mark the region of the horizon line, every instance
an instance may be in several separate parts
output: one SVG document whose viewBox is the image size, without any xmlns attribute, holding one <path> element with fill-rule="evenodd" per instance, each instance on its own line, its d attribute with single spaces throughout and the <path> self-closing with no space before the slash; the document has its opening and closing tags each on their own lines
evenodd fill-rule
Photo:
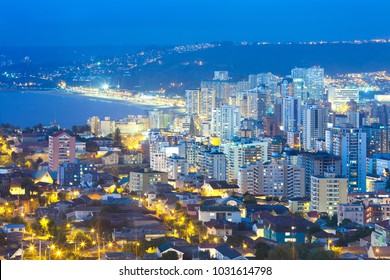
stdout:
<svg viewBox="0 0 390 280">
<path fill-rule="evenodd" d="M 185 43 L 172 44 L 150 43 L 128 44 L 130 43 L 116 44 L 102 44 L 80 45 L 37 45 L 14 45 L 0 46 L 0 48 L 85 48 L 108 47 L 149 47 L 153 46 L 158 47 L 166 47 L 191 46 L 198 45 L 217 44 L 224 45 L 222 44 L 243 45 L 241 46 L 250 45 L 309 45 L 324 44 L 322 45 L 331 44 L 355 44 L 378 43 L 390 43 L 390 37 L 388 38 L 380 38 L 362 39 L 340 40 L 320 40 L 298 41 L 250 41 L 244 40 L 240 41 L 228 40 L 217 41 Z"/>
</svg>

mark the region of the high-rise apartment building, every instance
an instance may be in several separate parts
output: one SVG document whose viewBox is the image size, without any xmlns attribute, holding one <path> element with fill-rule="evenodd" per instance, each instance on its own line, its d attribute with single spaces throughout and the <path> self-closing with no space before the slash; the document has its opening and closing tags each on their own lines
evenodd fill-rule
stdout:
<svg viewBox="0 0 390 280">
<path fill-rule="evenodd" d="M 324 176 L 311 176 L 311 211 L 325 212 L 331 215 L 337 214 L 339 204 L 347 203 L 348 189 L 348 178 L 341 178 L 337 176 L 333 173 L 325 173 Z"/>
<path fill-rule="evenodd" d="M 60 164 L 66 162 L 75 162 L 76 141 L 75 137 L 68 134 L 67 132 L 59 131 L 53 135 L 49 136 L 49 168 L 55 172 Z"/>
<path fill-rule="evenodd" d="M 323 99 L 325 91 L 325 84 L 324 69 L 316 66 L 307 69 L 307 88 L 309 96 L 309 98 L 319 100 Z"/>
<path fill-rule="evenodd" d="M 325 131 L 327 127 L 328 115 L 329 110 L 325 107 L 311 106 L 310 105 L 305 107 L 304 106 L 302 118 L 303 122 L 302 143 L 303 149 L 307 151 L 315 149 L 316 145 L 316 139 L 325 139 Z"/>
<path fill-rule="evenodd" d="M 340 156 L 342 161 L 342 176 L 348 179 L 348 188 L 349 192 L 366 192 L 366 158 L 367 140 L 366 133 L 361 132 L 361 130 L 357 128 L 351 128 L 335 127 L 326 131 L 326 148 L 327 152 L 337 156 Z"/>
<path fill-rule="evenodd" d="M 232 140 L 236 135 L 237 137 L 240 127 L 240 113 L 238 107 L 226 105 L 222 105 L 221 107 L 214 108 L 212 114 L 212 124 L 211 126 L 212 130 L 212 134 L 220 138 L 224 142 Z"/>
<path fill-rule="evenodd" d="M 283 130 L 287 132 L 299 132 L 300 130 L 302 118 L 302 114 L 301 110 L 302 110 L 301 100 L 299 97 L 289 96 L 282 99 L 282 116 Z"/>
<path fill-rule="evenodd" d="M 214 109 L 216 105 L 216 93 L 214 89 L 206 88 L 202 88 L 198 90 L 186 90 L 186 109 L 187 109 L 186 113 L 189 115 L 197 114 L 203 120 L 211 119 L 213 107 Z"/>
<path fill-rule="evenodd" d="M 256 162 L 258 163 L 245 165 L 240 168 L 239 171 L 237 184 L 238 184 L 240 193 L 263 194 L 268 196 L 291 197 L 301 197 L 305 195 L 304 169 L 296 165 L 282 164 L 275 162 L 264 162 L 266 163 Z"/>
<path fill-rule="evenodd" d="M 226 170 L 227 174 L 227 180 L 232 181 L 237 180 L 239 168 L 244 165 L 247 164 L 255 163 L 259 161 L 263 162 L 267 161 L 268 155 L 268 141 L 256 141 L 249 139 L 243 138 L 230 142 L 221 144 L 220 149 L 226 156 L 227 166 Z"/>
</svg>

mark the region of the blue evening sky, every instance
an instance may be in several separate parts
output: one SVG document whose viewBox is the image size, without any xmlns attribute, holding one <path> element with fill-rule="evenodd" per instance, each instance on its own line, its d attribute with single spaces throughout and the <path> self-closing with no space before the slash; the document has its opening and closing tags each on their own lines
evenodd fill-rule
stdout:
<svg viewBox="0 0 390 280">
<path fill-rule="evenodd" d="M 140 44 L 182 44 L 198 42 L 223 41 L 283 41 L 340 40 L 383 38 L 390 38 L 390 0 L 384 0 L 239 0 L 110 0 L 106 1 L 92 0 L 0 0 L 0 46 L 48 46 L 69 45 L 74 46 Z"/>
</svg>

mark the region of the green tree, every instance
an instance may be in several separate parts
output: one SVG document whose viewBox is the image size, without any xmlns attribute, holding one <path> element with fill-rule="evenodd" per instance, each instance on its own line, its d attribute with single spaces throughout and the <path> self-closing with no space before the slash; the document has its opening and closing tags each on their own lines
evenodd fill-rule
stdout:
<svg viewBox="0 0 390 280">
<path fill-rule="evenodd" d="M 76 242 L 77 245 L 81 244 L 83 241 L 87 247 L 92 246 L 93 240 L 91 236 L 90 235 L 85 233 L 81 231 L 77 231 L 73 236 L 73 242 Z"/>
<path fill-rule="evenodd" d="M 257 203 L 256 199 L 252 194 L 246 193 L 245 195 L 244 193 L 243 202 L 246 204 L 255 204 Z"/>
<path fill-rule="evenodd" d="M 334 260 L 339 259 L 339 253 L 334 251 L 326 251 L 322 249 L 318 249 L 320 250 L 316 250 L 310 253 L 308 258 L 312 260 Z"/>
<path fill-rule="evenodd" d="M 26 220 L 23 220 L 25 219 L 19 216 L 13 216 L 15 217 L 11 217 L 8 221 L 10 222 L 8 223 L 15 224 L 22 224 L 26 225 L 28 224 Z"/>
<path fill-rule="evenodd" d="M 40 164 L 44 161 L 43 160 L 40 156 L 33 164 L 33 168 L 36 169 L 38 169 Z"/>
<path fill-rule="evenodd" d="M 271 260 L 293 260 L 298 259 L 298 253 L 296 249 L 297 248 L 292 248 L 291 244 L 280 244 L 282 245 L 278 245 L 272 249 L 268 252 L 268 259 Z M 295 245 L 296 244 L 292 245 L 295 246 Z"/>
<path fill-rule="evenodd" d="M 240 235 L 231 235 L 233 236 L 229 236 L 226 243 L 231 246 L 236 247 L 242 247 L 246 238 L 244 236 Z"/>
<path fill-rule="evenodd" d="M 87 142 L 86 143 L 86 151 L 89 152 L 97 152 L 99 149 L 99 147 L 97 143 L 93 141 L 89 141 Z"/>
<path fill-rule="evenodd" d="M 25 189 L 25 193 L 29 196 L 31 196 L 31 193 L 34 188 L 32 187 L 34 187 L 34 183 L 32 179 L 28 177 L 26 177 L 22 179 L 21 186 L 22 189 Z"/>
<path fill-rule="evenodd" d="M 72 132 L 75 133 L 79 134 L 80 133 L 85 133 L 90 131 L 90 126 L 88 125 L 74 125 L 72 128 Z"/>
<path fill-rule="evenodd" d="M 97 233 L 102 234 L 103 232 L 107 233 L 111 233 L 113 230 L 112 224 L 111 224 L 110 220 L 107 219 L 102 217 L 95 217 L 91 219 L 89 225 L 90 228 L 94 228 L 99 232 Z"/>
<path fill-rule="evenodd" d="M 121 132 L 119 128 L 116 128 L 113 139 L 115 141 L 115 145 L 118 146 L 122 146 L 122 141 Z"/>
<path fill-rule="evenodd" d="M 318 225 L 315 224 L 313 225 L 307 229 L 306 234 L 309 242 L 307 243 L 311 243 L 312 242 L 312 238 L 313 234 L 319 232 L 321 229 L 322 228 Z"/>
<path fill-rule="evenodd" d="M 202 260 L 209 260 L 211 259 L 210 252 L 211 251 L 206 250 L 208 251 L 200 251 L 199 254 L 199 259 Z"/>
<path fill-rule="evenodd" d="M 342 226 L 344 227 L 353 222 L 349 219 L 347 218 L 346 218 L 342 220 L 341 225 Z"/>
<path fill-rule="evenodd" d="M 178 260 L 179 258 L 177 252 L 173 251 L 169 251 L 167 252 L 162 254 L 161 258 L 159 259 L 162 260 Z"/>
<path fill-rule="evenodd" d="M 257 243 L 254 248 L 256 249 L 255 256 L 256 259 L 259 260 L 263 260 L 267 259 L 269 255 L 269 250 L 270 252 L 271 248 L 268 244 L 259 242 L 261 243 Z"/>
<path fill-rule="evenodd" d="M 5 246 L 7 243 L 7 235 L 5 233 L 1 232 L 0 233 L 0 246 Z"/>
</svg>

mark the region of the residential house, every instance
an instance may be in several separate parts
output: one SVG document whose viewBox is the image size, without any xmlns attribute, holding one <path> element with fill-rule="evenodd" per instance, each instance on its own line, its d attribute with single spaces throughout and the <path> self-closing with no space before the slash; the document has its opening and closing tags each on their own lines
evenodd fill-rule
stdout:
<svg viewBox="0 0 390 280">
<path fill-rule="evenodd" d="M 317 243 L 326 244 L 331 243 L 333 244 L 339 240 L 339 239 L 335 234 L 329 233 L 323 230 L 321 230 L 317 232 L 312 234 L 312 243 Z"/>
<path fill-rule="evenodd" d="M 209 222 L 211 220 L 217 220 L 228 221 L 233 223 L 237 223 L 241 222 L 241 213 L 239 209 L 237 207 L 233 206 L 201 206 L 198 213 L 198 217 L 199 221 L 205 222 Z"/>
<path fill-rule="evenodd" d="M 25 231 L 25 225 L 23 224 L 8 224 L 4 226 L 4 230 L 3 230 L 5 234 L 16 233 L 14 232 L 24 233 Z"/>
<path fill-rule="evenodd" d="M 74 210 L 74 211 L 71 212 L 65 215 L 68 221 L 70 220 L 83 221 L 88 220 L 100 213 L 102 209 L 102 206 L 76 206 Z"/>
<path fill-rule="evenodd" d="M 344 219 L 348 219 L 352 221 L 361 225 L 365 225 L 365 211 L 364 206 L 362 203 L 358 203 L 350 204 L 352 203 L 348 203 L 346 204 L 339 204 L 338 207 L 338 221 L 339 223 L 343 221 Z"/>
<path fill-rule="evenodd" d="M 198 252 L 207 252 L 208 250 L 211 259 L 216 259 L 217 255 L 216 247 L 220 246 L 218 245 L 220 244 L 200 244 L 198 247 Z M 201 255 L 200 253 L 199 255 Z"/>
<path fill-rule="evenodd" d="M 102 163 L 107 166 L 112 165 L 118 165 L 119 163 L 119 157 L 118 153 L 112 152 L 107 152 L 102 158 Z"/>
<path fill-rule="evenodd" d="M 163 254 L 168 252 L 172 251 L 177 253 L 178 257 L 179 260 L 183 260 L 184 254 L 184 253 L 178 246 L 167 244 L 163 244 L 157 248 L 157 254 L 159 258 L 161 258 Z"/>
<path fill-rule="evenodd" d="M 390 247 L 382 247 L 370 246 L 367 252 L 369 258 L 374 259 L 384 259 L 389 260 L 390 258 Z"/>
<path fill-rule="evenodd" d="M 302 197 L 297 197 L 295 198 L 290 198 L 288 201 L 288 206 L 291 213 L 305 213 L 310 211 L 310 199 Z"/>
<path fill-rule="evenodd" d="M 275 241 L 279 243 L 286 243 L 290 242 L 295 243 L 304 243 L 305 241 L 307 228 L 312 224 L 308 221 L 300 217 L 294 216 L 274 216 L 270 213 L 264 212 L 261 216 L 262 220 L 264 224 L 264 238 L 270 239 Z"/>
<path fill-rule="evenodd" d="M 214 235 L 220 237 L 230 236 L 233 235 L 234 229 L 236 228 L 236 224 L 229 222 L 217 220 L 212 220 L 203 224 L 206 226 L 208 236 L 209 235 Z"/>
<path fill-rule="evenodd" d="M 160 183 L 167 184 L 168 182 L 168 174 L 165 172 L 155 171 L 149 168 L 145 168 L 139 170 L 130 172 L 129 176 L 130 180 L 130 187 L 129 191 L 141 191 L 144 193 L 146 192 L 148 187 L 152 184 L 156 184 Z"/>
<path fill-rule="evenodd" d="M 375 224 L 375 229 L 371 234 L 371 245 L 377 247 L 385 247 L 390 246 L 390 220 L 384 220 L 386 221 L 382 221 Z"/>
<path fill-rule="evenodd" d="M 35 177 L 34 178 L 34 182 L 36 183 L 40 182 L 44 183 L 53 184 L 55 179 L 56 179 L 56 172 L 49 172 L 48 170 L 44 169 L 34 172 L 36 173 L 32 175 Z"/>
<path fill-rule="evenodd" d="M 136 256 L 131 252 L 105 252 L 104 257 L 105 260 L 135 260 L 136 258 Z"/>
<path fill-rule="evenodd" d="M 254 231 L 256 235 L 256 237 L 264 237 L 264 224 L 260 222 L 255 222 L 252 227 L 252 231 Z"/>
<path fill-rule="evenodd" d="M 216 258 L 219 260 L 245 260 L 247 259 L 236 250 L 232 248 L 227 244 L 226 243 L 221 245 L 220 245 L 215 248 L 216 254 Z"/>
<path fill-rule="evenodd" d="M 225 181 L 211 181 L 203 184 L 201 188 L 202 194 L 205 196 L 220 196 L 225 197 L 234 192 L 239 190 L 239 186 L 233 184 L 229 184 Z"/>
<path fill-rule="evenodd" d="M 121 156 L 120 159 L 120 163 L 125 164 L 127 164 L 133 166 L 138 166 L 142 165 L 143 161 L 143 153 L 139 151 L 129 151 Z"/>
</svg>

